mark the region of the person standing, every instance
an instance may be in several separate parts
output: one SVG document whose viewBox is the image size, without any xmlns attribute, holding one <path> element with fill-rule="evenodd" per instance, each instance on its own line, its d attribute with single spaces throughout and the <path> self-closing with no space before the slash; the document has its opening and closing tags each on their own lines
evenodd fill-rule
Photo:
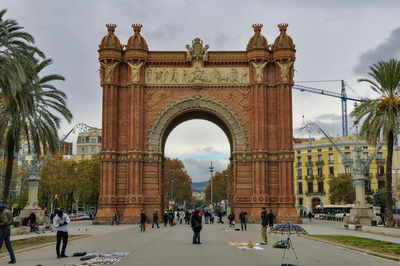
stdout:
<svg viewBox="0 0 400 266">
<path fill-rule="evenodd" d="M 141 231 L 139 232 L 143 232 L 147 229 L 146 228 L 145 224 L 147 220 L 146 214 L 145 214 L 143 209 L 141 210 L 140 219 L 140 227 Z"/>
<path fill-rule="evenodd" d="M 275 215 L 273 214 L 272 209 L 270 209 L 270 213 L 268 215 L 268 223 L 271 230 L 273 227 Z"/>
<path fill-rule="evenodd" d="M 309 222 L 311 222 L 312 216 L 313 216 L 310 210 L 308 213 Z"/>
<path fill-rule="evenodd" d="M 267 243 L 267 237 L 268 219 L 268 212 L 267 212 L 265 207 L 262 208 L 261 219 L 261 226 L 262 224 L 261 233 L 262 237 L 264 242 L 259 244 L 266 245 Z"/>
<path fill-rule="evenodd" d="M 68 240 L 68 225 L 70 222 L 70 220 L 67 214 L 63 213 L 62 210 L 58 209 L 54 218 L 53 219 L 53 225 L 55 229 L 56 227 L 57 233 L 57 237 L 56 248 L 57 258 L 61 258 L 66 257 L 65 252 Z M 62 249 L 60 254 L 60 248 L 61 240 L 63 241 L 63 244 Z"/>
<path fill-rule="evenodd" d="M 200 215 L 199 214 L 199 210 L 196 210 L 192 216 L 191 221 L 191 226 L 194 233 L 193 236 L 193 240 L 192 244 L 201 244 L 200 239 L 200 232 L 202 229 L 202 219 Z"/>
<path fill-rule="evenodd" d="M 243 208 L 239 215 L 239 217 L 241 224 L 241 229 L 243 232 L 243 226 L 245 229 L 246 232 L 247 230 L 246 221 L 246 217 L 247 213 Z"/>
<path fill-rule="evenodd" d="M 168 222 L 168 214 L 165 210 L 163 217 L 164 227 L 166 227 Z"/>
<path fill-rule="evenodd" d="M 158 211 L 156 211 L 153 215 L 152 229 L 153 227 L 154 229 L 154 224 L 158 225 L 157 226 L 157 228 L 160 228 L 158 222 L 158 217 L 159 219 L 158 215 Z"/>
<path fill-rule="evenodd" d="M 112 225 L 115 223 L 118 227 L 118 219 L 117 212 L 114 212 L 112 220 Z"/>
<path fill-rule="evenodd" d="M 32 212 L 29 217 L 30 227 L 30 232 L 36 232 L 36 216 L 34 212 Z"/>
<path fill-rule="evenodd" d="M 10 227 L 13 223 L 13 213 L 9 210 L 6 207 L 6 203 L 1 203 L 0 206 L 0 250 L 4 241 L 6 246 L 6 247 L 10 255 L 10 259 L 12 259 L 7 263 L 11 264 L 15 264 L 16 260 L 10 239 L 10 233 L 11 235 Z"/>
<path fill-rule="evenodd" d="M 224 222 L 223 223 L 222 218 L 223 214 L 221 210 L 218 210 L 218 215 L 219 219 L 218 223 L 223 224 Z"/>
</svg>

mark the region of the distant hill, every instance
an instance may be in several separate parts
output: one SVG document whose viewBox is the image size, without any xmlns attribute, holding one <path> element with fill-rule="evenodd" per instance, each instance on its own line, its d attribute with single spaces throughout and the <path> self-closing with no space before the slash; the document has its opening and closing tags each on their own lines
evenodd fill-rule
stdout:
<svg viewBox="0 0 400 266">
<path fill-rule="evenodd" d="M 208 187 L 209 181 L 205 181 L 203 182 L 196 182 L 192 183 L 192 191 L 197 192 L 205 192 L 207 185 Z"/>
</svg>

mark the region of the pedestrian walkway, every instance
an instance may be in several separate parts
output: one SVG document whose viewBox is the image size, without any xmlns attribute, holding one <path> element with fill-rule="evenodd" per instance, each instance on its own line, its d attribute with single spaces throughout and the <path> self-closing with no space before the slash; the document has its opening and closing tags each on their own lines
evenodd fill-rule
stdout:
<svg viewBox="0 0 400 266">
<path fill-rule="evenodd" d="M 138 225 L 102 226 L 96 226 L 83 223 L 79 225 L 72 223 L 71 231 L 80 232 L 82 228 L 86 229 L 94 235 L 92 236 L 68 242 L 67 255 L 71 255 L 72 249 L 76 252 L 80 251 L 93 252 L 116 252 L 120 251 L 129 252 L 128 257 L 122 259 L 117 265 L 158 265 L 162 266 L 169 265 L 227 265 L 231 266 L 240 265 L 251 266 L 260 265 L 280 265 L 284 250 L 271 247 L 273 243 L 287 237 L 283 235 L 268 234 L 268 245 L 262 246 L 264 250 L 240 250 L 234 246 L 230 246 L 229 242 L 261 241 L 260 224 L 248 224 L 248 231 L 226 231 L 229 227 L 228 223 L 222 224 L 203 224 L 203 229 L 201 233 L 201 245 L 192 245 L 192 231 L 189 225 L 178 225 L 173 227 L 149 228 L 141 234 Z M 313 266 L 326 265 L 381 265 L 385 266 L 398 265 L 398 263 L 377 257 L 319 242 L 301 237 L 293 236 L 292 240 L 301 265 Z M 72 257 L 61 259 L 56 259 L 55 245 L 16 254 L 17 260 L 17 265 L 79 265 L 79 258 Z M 310 231 L 323 231 L 318 224 L 303 224 Z M 8 258 L 2 257 L 0 261 L 0 265 L 6 264 Z M 290 252 L 290 262 L 295 263 L 294 254 Z"/>
</svg>

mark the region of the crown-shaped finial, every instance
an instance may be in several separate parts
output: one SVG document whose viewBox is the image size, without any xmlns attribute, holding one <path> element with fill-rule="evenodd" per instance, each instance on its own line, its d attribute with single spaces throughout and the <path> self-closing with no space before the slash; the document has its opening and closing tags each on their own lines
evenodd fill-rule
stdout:
<svg viewBox="0 0 400 266">
<path fill-rule="evenodd" d="M 281 31 L 285 32 L 288 26 L 288 24 L 286 23 L 281 23 L 277 25 L 281 32 L 283 32 Z"/>
<path fill-rule="evenodd" d="M 252 25 L 252 26 L 255 32 L 260 32 L 263 26 L 263 24 L 257 23 L 255 24 Z"/>
<path fill-rule="evenodd" d="M 142 24 L 132 24 L 132 28 L 134 29 L 134 32 L 140 32 L 141 28 L 142 28 Z"/>
<path fill-rule="evenodd" d="M 116 30 L 114 29 L 118 26 L 115 24 L 113 24 L 109 23 L 111 24 L 106 24 L 106 26 L 108 30 L 109 33 L 112 33 Z"/>
</svg>

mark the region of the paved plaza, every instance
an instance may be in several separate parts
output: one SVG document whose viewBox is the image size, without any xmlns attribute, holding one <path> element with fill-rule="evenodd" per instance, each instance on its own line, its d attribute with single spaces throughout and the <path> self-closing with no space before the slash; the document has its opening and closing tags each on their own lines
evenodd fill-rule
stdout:
<svg viewBox="0 0 400 266">
<path fill-rule="evenodd" d="M 260 265 L 280 265 L 283 250 L 271 247 L 273 243 L 286 237 L 280 235 L 268 234 L 269 242 L 267 246 L 262 246 L 265 250 L 241 250 L 227 243 L 233 241 L 253 241 L 260 242 L 260 224 L 248 224 L 248 231 L 230 231 L 226 232 L 221 230 L 230 227 L 225 223 L 224 225 L 216 224 L 211 225 L 205 224 L 201 233 L 201 239 L 202 245 L 192 245 L 192 231 L 188 225 L 180 225 L 156 229 L 148 228 L 145 233 L 140 233 L 139 225 L 99 226 L 90 225 L 90 222 L 73 222 L 70 227 L 70 234 L 91 234 L 91 236 L 68 242 L 67 252 L 70 256 L 72 251 L 103 252 L 126 251 L 130 253 L 128 257 L 122 259 L 117 265 L 224 265 L 243 265 L 247 266 Z M 396 262 L 301 237 L 293 236 L 292 240 L 301 265 L 399 265 Z M 17 265 L 80 265 L 79 258 L 71 257 L 57 260 L 55 252 L 55 244 L 48 246 L 16 254 L 17 260 Z M 359 232 L 345 230 L 340 227 L 340 223 L 336 222 L 312 221 L 304 220 L 303 226 L 309 233 L 330 234 L 351 234 L 390 241 L 392 238 Z M 6 264 L 9 256 L 0 258 L 0 265 Z M 294 253 L 290 252 L 290 262 L 295 263 Z M 35 233 L 28 236 L 36 236 Z M 397 238 L 392 239 L 400 242 Z"/>
</svg>

